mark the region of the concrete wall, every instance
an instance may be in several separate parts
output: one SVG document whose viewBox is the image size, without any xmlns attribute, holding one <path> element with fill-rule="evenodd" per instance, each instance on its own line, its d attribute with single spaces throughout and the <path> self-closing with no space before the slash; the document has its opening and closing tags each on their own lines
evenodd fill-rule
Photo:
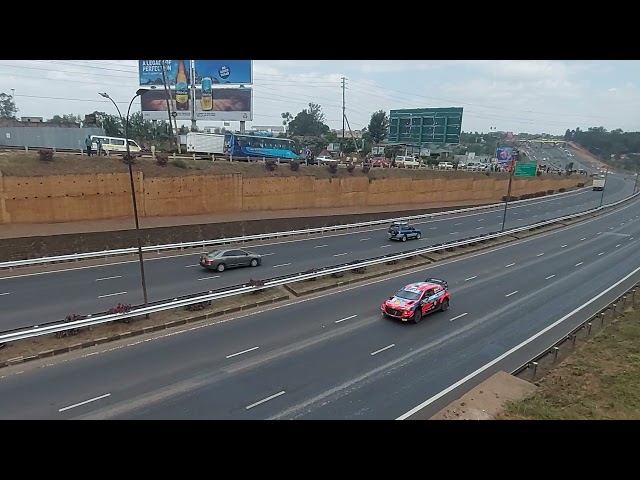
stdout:
<svg viewBox="0 0 640 480">
<path fill-rule="evenodd" d="M 213 176 L 196 176 L 143 178 L 142 172 L 137 172 L 135 181 L 140 217 L 195 215 L 207 213 L 288 209 L 299 208 L 303 217 L 305 208 L 383 206 L 415 204 L 416 208 L 429 208 L 432 203 L 472 200 L 482 202 L 499 201 L 507 189 L 507 181 L 484 176 L 460 179 L 416 179 L 404 178 L 371 180 L 361 177 L 334 179 L 317 179 L 308 176 L 290 177 L 243 178 L 241 174 Z M 107 219 L 132 216 L 129 174 L 98 174 L 94 175 L 67 175 L 43 177 L 0 177 L 0 223 L 49 223 Z M 575 177 L 514 179 L 512 191 L 513 196 L 545 190 L 573 187 L 585 179 Z"/>
</svg>

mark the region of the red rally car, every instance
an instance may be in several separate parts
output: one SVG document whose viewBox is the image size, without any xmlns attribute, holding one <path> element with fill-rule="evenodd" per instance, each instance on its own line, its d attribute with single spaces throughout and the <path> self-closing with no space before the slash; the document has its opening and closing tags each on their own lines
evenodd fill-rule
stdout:
<svg viewBox="0 0 640 480">
<path fill-rule="evenodd" d="M 405 286 L 381 305 L 382 316 L 400 319 L 405 322 L 411 320 L 415 323 L 419 323 L 423 316 L 437 310 L 442 311 L 446 311 L 449 305 L 450 299 L 450 295 L 448 291 L 448 283 L 444 280 L 433 278 L 428 278 L 423 282 L 413 283 Z"/>
</svg>

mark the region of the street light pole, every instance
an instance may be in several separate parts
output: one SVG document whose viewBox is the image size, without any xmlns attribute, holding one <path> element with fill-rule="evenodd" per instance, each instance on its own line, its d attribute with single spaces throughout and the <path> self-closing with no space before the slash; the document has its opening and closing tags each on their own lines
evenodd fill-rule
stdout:
<svg viewBox="0 0 640 480">
<path fill-rule="evenodd" d="M 140 233 L 138 211 L 137 206 L 135 185 L 133 177 L 132 167 L 133 159 L 130 153 L 130 148 L 128 136 L 130 109 L 134 100 L 148 91 L 147 89 L 139 89 L 131 100 L 127 112 L 126 121 L 123 117 L 115 101 L 106 93 L 100 93 L 101 96 L 110 100 L 114 105 L 124 125 L 125 140 L 126 146 L 126 156 L 125 160 L 128 166 L 130 181 L 133 206 L 135 222 L 137 242 L 139 262 L 144 302 L 146 307 L 148 304 L 148 299 L 145 274 L 141 240 Z"/>
<path fill-rule="evenodd" d="M 506 222 L 507 210 L 509 201 L 511 196 L 512 188 L 512 182 L 515 168 L 515 164 L 513 161 L 511 167 L 510 171 L 507 196 L 505 198 L 505 202 L 503 215 L 503 219 L 501 231 L 504 231 Z"/>
<path fill-rule="evenodd" d="M 604 195 L 606 186 L 606 182 L 608 174 L 609 168 L 608 163 L 607 166 L 605 173 L 604 183 L 601 196 L 600 202 L 599 206 L 602 206 L 603 202 Z"/>
<path fill-rule="evenodd" d="M 635 180 L 633 193 L 634 195 L 636 192 L 638 181 L 639 173 L 636 173 L 636 178 Z"/>
</svg>

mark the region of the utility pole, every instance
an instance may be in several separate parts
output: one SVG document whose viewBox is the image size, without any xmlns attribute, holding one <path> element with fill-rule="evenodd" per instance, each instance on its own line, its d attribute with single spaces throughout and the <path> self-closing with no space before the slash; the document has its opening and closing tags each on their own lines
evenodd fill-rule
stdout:
<svg viewBox="0 0 640 480">
<path fill-rule="evenodd" d="M 172 115 L 170 98 L 171 100 L 171 94 L 170 87 L 167 86 L 166 70 L 164 61 L 161 61 L 162 74 L 163 78 L 163 84 L 166 95 L 166 99 L 167 111 L 169 119 L 169 126 L 172 136 L 173 136 L 178 153 L 182 153 L 181 152 L 180 142 L 178 140 L 178 132 L 176 119 L 177 113 L 176 115 Z M 172 117 L 174 122 L 172 127 Z"/>
<path fill-rule="evenodd" d="M 342 139 L 344 143 L 345 133 L 345 120 L 346 116 L 345 111 L 345 101 L 346 79 L 347 78 L 343 77 L 341 78 L 342 82 L 342 110 L 343 114 L 342 135 Z"/>
</svg>

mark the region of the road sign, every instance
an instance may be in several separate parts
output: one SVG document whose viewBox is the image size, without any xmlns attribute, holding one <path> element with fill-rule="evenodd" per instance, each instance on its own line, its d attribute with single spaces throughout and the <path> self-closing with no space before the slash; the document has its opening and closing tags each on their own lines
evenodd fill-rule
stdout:
<svg viewBox="0 0 640 480">
<path fill-rule="evenodd" d="M 537 162 L 516 162 L 514 174 L 516 176 L 528 176 L 535 177 L 537 174 Z"/>
</svg>

